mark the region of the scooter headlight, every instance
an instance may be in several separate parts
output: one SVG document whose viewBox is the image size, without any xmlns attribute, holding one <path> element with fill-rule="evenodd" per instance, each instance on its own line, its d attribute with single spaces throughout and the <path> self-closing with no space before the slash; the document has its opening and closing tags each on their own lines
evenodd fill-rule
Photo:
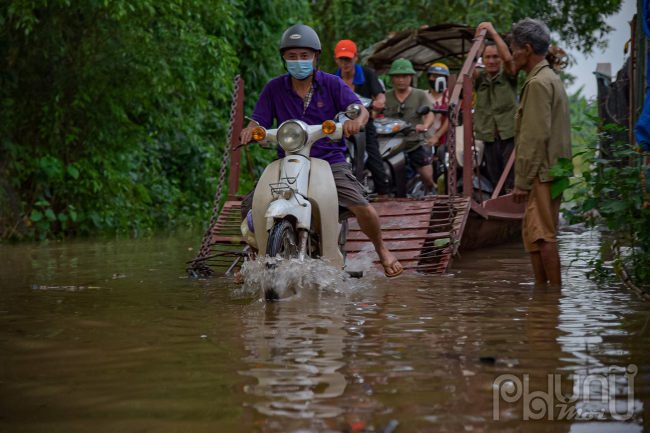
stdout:
<svg viewBox="0 0 650 433">
<path fill-rule="evenodd" d="M 287 152 L 294 152 L 298 151 L 304 147 L 307 141 L 308 134 L 306 125 L 303 122 L 294 120 L 288 120 L 281 124 L 277 133 L 277 140 L 280 146 Z"/>
</svg>

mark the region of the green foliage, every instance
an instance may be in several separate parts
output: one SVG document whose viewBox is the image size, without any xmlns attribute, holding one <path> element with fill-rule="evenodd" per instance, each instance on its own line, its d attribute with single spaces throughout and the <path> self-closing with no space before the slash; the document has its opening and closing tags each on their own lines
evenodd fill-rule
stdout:
<svg viewBox="0 0 650 433">
<path fill-rule="evenodd" d="M 581 154 L 589 168 L 577 176 L 577 181 L 573 186 L 575 192 L 570 200 L 574 207 L 564 211 L 565 217 L 572 224 L 584 221 L 589 227 L 599 224 L 607 225 L 615 240 L 615 244 L 621 247 L 615 258 L 614 266 L 627 268 L 631 277 L 637 284 L 647 284 L 650 280 L 650 212 L 647 207 L 650 196 L 650 169 L 642 164 L 643 154 L 639 153 L 633 146 L 620 142 L 613 144 L 606 153 L 598 147 L 598 140 L 603 134 L 598 134 L 594 137 L 587 137 L 584 147 L 586 153 Z M 572 168 L 570 160 L 562 159 L 550 172 L 559 179 L 567 179 Z M 606 272 L 602 258 L 595 258 L 590 261 L 596 275 Z M 604 130 L 616 130 L 620 132 L 626 129 L 615 125 L 599 125 Z"/>
<path fill-rule="evenodd" d="M 202 223 L 209 218 L 224 146 L 234 75 L 240 70 L 247 83 L 247 108 L 249 113 L 264 83 L 282 71 L 276 46 L 280 33 L 309 10 L 303 1 L 256 0 L 228 2 L 223 0 L 187 1 L 120 0 L 109 2 L 56 1 L 48 2 L 33 0 L 0 5 L 0 52 L 0 102 L 4 111 L 0 119 L 0 229 L 1 237 L 45 237 L 59 233 L 112 229 L 141 230 L 157 225 Z M 251 157 L 258 176 L 271 156 L 253 149 Z M 253 187 L 248 171 L 244 171 L 243 189 Z"/>
<path fill-rule="evenodd" d="M 573 176 L 574 166 L 571 159 L 563 158 L 559 158 L 557 164 L 550 170 L 549 174 L 554 177 L 553 183 L 551 189 L 552 198 L 556 198 L 562 194 L 570 187 L 570 183 L 569 179 Z"/>
<path fill-rule="evenodd" d="M 586 52 L 591 52 L 594 47 L 603 48 L 606 44 L 605 35 L 612 30 L 605 22 L 606 18 L 617 12 L 621 5 L 621 0 L 606 1 L 602 0 L 519 1 L 509 0 L 496 2 L 492 0 L 464 0 L 451 2 L 434 0 L 408 0 L 396 2 L 391 0 L 334 0 L 310 2 L 315 25 L 323 43 L 323 60 L 324 70 L 333 70 L 336 66 L 333 60 L 333 48 L 340 39 L 351 39 L 356 42 L 360 51 L 386 38 L 389 33 L 422 26 L 444 23 L 460 23 L 474 26 L 484 21 L 491 21 L 499 31 L 507 32 L 515 21 L 528 16 L 541 19 L 549 26 L 550 30 L 557 33 L 564 46 L 575 47 Z"/>
<path fill-rule="evenodd" d="M 607 45 L 606 35 L 613 29 L 606 23 L 606 19 L 620 10 L 623 0 L 557 0 L 555 1 L 527 1 L 519 3 L 513 15 L 514 21 L 518 20 L 527 16 L 540 19 L 547 24 L 551 31 L 556 33 L 561 41 L 568 47 L 573 47 L 587 53 L 591 53 L 594 48 L 604 49 Z"/>
<path fill-rule="evenodd" d="M 25 234 L 44 237 L 53 232 L 73 230 L 148 228 L 157 220 L 167 220 L 178 215 L 189 221 L 214 188 L 214 180 L 210 179 L 219 162 L 214 143 L 223 140 L 224 120 L 221 114 L 228 101 L 237 58 L 225 35 L 234 29 L 231 6 L 222 0 L 174 2 L 122 0 L 109 2 L 25 1 L 3 6 L 1 36 L 3 42 L 2 93 L 3 115 L 1 120 L 4 187 L 13 189 L 21 201 L 14 206 L 15 213 L 33 215 L 25 222 L 29 229 Z M 11 230 L 3 213 L 4 237 Z"/>
</svg>

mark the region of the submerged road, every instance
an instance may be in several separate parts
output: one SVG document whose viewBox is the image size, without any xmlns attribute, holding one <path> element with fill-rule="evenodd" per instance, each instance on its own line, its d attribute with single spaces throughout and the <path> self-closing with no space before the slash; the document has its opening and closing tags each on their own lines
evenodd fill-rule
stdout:
<svg viewBox="0 0 650 433">
<path fill-rule="evenodd" d="M 183 262 L 194 257 L 200 234 L 132 240 L 87 240 L 0 246 L 0 431 L 15 432 L 352 432 L 650 432 L 650 305 L 615 279 L 597 282 L 586 278 L 587 260 L 597 253 L 601 239 L 599 232 L 562 233 L 559 242 L 565 272 L 562 290 L 535 287 L 528 259 L 519 243 L 465 254 L 454 262 L 453 274 L 440 277 L 402 277 L 390 280 L 371 274 L 358 281 L 345 281 L 313 264 L 295 270 L 290 282 L 298 287 L 295 299 L 270 304 L 254 299 L 254 284 L 241 288 L 225 277 L 199 281 L 185 279 Z"/>
</svg>

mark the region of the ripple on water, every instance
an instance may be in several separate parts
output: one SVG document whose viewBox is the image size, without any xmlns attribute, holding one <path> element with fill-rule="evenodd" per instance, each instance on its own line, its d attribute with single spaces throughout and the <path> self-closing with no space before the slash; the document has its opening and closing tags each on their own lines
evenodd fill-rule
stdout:
<svg viewBox="0 0 650 433">
<path fill-rule="evenodd" d="M 398 422 L 397 432 L 523 431 L 528 432 L 643 431 L 650 387 L 648 304 L 613 280 L 596 282 L 585 278 L 589 257 L 601 248 L 598 232 L 562 233 L 559 240 L 565 282 L 562 290 L 534 287 L 530 264 L 519 243 L 465 254 L 455 260 L 452 275 L 441 277 L 414 276 L 388 280 L 370 267 L 375 254 L 369 249 L 348 266 L 369 272 L 358 281 L 317 261 L 283 261 L 271 272 L 265 259 L 243 264 L 247 284 L 236 287 L 229 278 L 193 280 L 181 278 L 183 262 L 192 258 L 185 238 L 15 248 L 0 244 L 0 259 L 8 272 L 0 273 L 0 351 L 3 357 L 0 400 L 0 431 L 142 431 L 318 432 L 379 431 Z M 522 404 L 500 404 L 500 421 L 493 421 L 493 383 L 499 375 L 530 376 L 530 391 L 545 390 L 548 374 L 560 374 L 570 397 L 573 377 L 588 373 L 607 374 L 611 365 L 640 367 L 634 383 L 633 418 L 626 423 L 523 421 Z M 257 302 L 266 287 L 279 287 L 296 293 L 288 299 L 273 303 Z M 597 410 L 600 394 L 594 390 L 588 403 L 583 395 L 576 403 L 579 408 Z M 614 393 L 623 401 L 627 384 L 617 379 Z M 92 288 L 102 286 L 102 290 L 71 290 L 67 287 Z M 116 271 L 133 277 L 112 279 Z"/>
</svg>

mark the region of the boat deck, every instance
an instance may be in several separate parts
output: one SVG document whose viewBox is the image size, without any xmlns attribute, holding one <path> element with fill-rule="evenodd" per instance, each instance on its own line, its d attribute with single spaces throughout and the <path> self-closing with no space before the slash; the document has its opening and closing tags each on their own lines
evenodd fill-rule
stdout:
<svg viewBox="0 0 650 433">
<path fill-rule="evenodd" d="M 448 271 L 457 245 L 449 243 L 451 223 L 449 215 L 449 196 L 433 196 L 422 199 L 383 199 L 370 203 L 379 214 L 383 237 L 387 246 L 404 266 L 405 273 L 442 274 Z M 227 201 L 212 231 L 211 248 L 206 264 L 216 273 L 231 273 L 240 268 L 246 244 L 241 235 L 240 226 L 241 222 L 240 201 Z M 354 259 L 361 251 L 374 251 L 371 242 L 361 231 L 355 218 L 350 218 L 349 223 L 349 233 L 346 246 L 347 259 Z M 465 197 L 455 197 L 454 202 L 455 215 L 453 221 L 454 238 L 460 240 L 470 211 L 470 199 Z M 377 270 L 382 268 L 373 252 Z"/>
</svg>

